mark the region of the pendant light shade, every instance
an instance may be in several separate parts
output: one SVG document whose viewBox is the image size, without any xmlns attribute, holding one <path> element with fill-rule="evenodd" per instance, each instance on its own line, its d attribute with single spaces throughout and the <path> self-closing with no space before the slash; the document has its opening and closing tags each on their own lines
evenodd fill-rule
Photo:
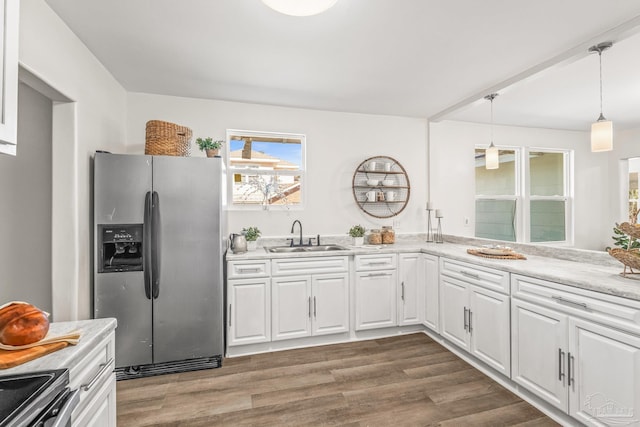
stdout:
<svg viewBox="0 0 640 427">
<path fill-rule="evenodd" d="M 491 129 L 491 139 L 490 146 L 486 149 L 485 154 L 485 165 L 486 169 L 499 169 L 499 152 L 498 148 L 494 146 L 493 139 L 493 100 L 498 96 L 497 92 L 483 97 L 491 102 L 491 124 L 490 122 Z"/>
<path fill-rule="evenodd" d="M 485 155 L 485 159 L 486 169 L 499 169 L 499 152 L 498 148 L 494 146 L 493 141 L 490 146 L 486 150 Z"/>
<path fill-rule="evenodd" d="M 611 151 L 613 147 L 613 126 L 612 121 L 608 120 L 607 121 L 603 116 L 591 125 L 591 151 L 596 152 Z"/>
<path fill-rule="evenodd" d="M 597 52 L 599 56 L 600 74 L 600 115 L 596 122 L 591 125 L 591 151 L 596 152 L 611 151 L 613 148 L 613 126 L 612 121 L 606 119 L 603 114 L 602 101 L 602 52 L 612 46 L 612 42 L 605 42 L 589 48 L 589 52 Z"/>
<path fill-rule="evenodd" d="M 294 16 L 310 16 L 322 13 L 333 6 L 338 0 L 261 0 L 269 7 L 283 14 Z"/>
</svg>

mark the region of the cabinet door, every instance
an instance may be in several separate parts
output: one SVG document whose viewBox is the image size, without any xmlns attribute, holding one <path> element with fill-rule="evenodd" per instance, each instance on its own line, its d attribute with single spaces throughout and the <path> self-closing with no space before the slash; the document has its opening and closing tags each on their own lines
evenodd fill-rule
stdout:
<svg viewBox="0 0 640 427">
<path fill-rule="evenodd" d="M 441 275 L 440 292 L 441 335 L 465 350 L 469 350 L 469 343 L 466 325 L 467 319 L 466 311 L 469 309 L 467 283 Z"/>
<path fill-rule="evenodd" d="M 567 316 L 562 313 L 512 298 L 511 320 L 512 358 L 512 379 L 519 384 L 561 410 L 568 411 L 568 403 L 566 366 L 568 341 L 567 336 Z"/>
<path fill-rule="evenodd" d="M 312 335 L 320 335 L 349 332 L 349 284 L 348 273 L 335 273 L 333 274 L 312 275 L 312 285 Z"/>
<path fill-rule="evenodd" d="M 229 280 L 228 293 L 227 321 L 229 330 L 228 346 L 267 342 L 271 341 L 271 311 L 270 278 L 257 278 L 255 279 Z"/>
<path fill-rule="evenodd" d="M 502 374 L 510 377 L 511 369 L 510 340 L 510 296 L 502 294 L 474 286 L 469 286 L 470 308 L 468 315 L 468 329 L 470 336 L 470 352 Z"/>
<path fill-rule="evenodd" d="M 399 314 L 398 322 L 400 326 L 405 325 L 418 324 L 422 322 L 423 282 L 421 264 L 421 254 L 402 254 L 399 258 L 399 273 L 400 279 L 398 297 L 398 305 L 397 309 Z"/>
<path fill-rule="evenodd" d="M 569 318 L 569 334 L 570 370 L 567 375 L 572 381 L 569 387 L 570 403 L 570 415 L 587 425 L 639 425 L 640 418 L 640 337 L 632 335 L 579 319 Z"/>
<path fill-rule="evenodd" d="M 311 335 L 311 276 L 293 276 L 289 277 L 284 277 L 272 278 L 272 341 L 304 337 Z"/>
<path fill-rule="evenodd" d="M 81 413 L 77 414 L 73 413 L 72 418 L 72 426 L 85 427 L 116 427 L 116 382 L 115 373 L 110 373 L 108 379 L 100 387 L 91 393 L 88 404 L 84 408 Z"/>
<path fill-rule="evenodd" d="M 434 331 L 439 332 L 439 278 L 438 257 L 433 255 L 423 254 L 424 288 L 424 319 L 423 324 Z"/>
<path fill-rule="evenodd" d="M 383 271 L 361 272 L 356 273 L 356 330 L 372 329 L 395 326 L 397 325 L 396 310 L 396 270 L 387 270 Z"/>
<path fill-rule="evenodd" d="M 2 39 L 2 48 L 0 48 L 2 59 L 2 67 L 0 67 L 0 84 L 2 88 L 0 92 L 0 153 L 16 155 L 17 134 L 18 86 L 18 68 L 19 16 L 20 2 L 16 0 L 1 0 L 0 5 L 2 11 L 3 31 L 0 35 Z"/>
</svg>

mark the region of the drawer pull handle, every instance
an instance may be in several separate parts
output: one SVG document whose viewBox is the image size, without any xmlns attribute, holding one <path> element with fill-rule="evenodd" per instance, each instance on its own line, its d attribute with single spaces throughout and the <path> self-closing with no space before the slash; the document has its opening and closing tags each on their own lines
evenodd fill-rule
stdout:
<svg viewBox="0 0 640 427">
<path fill-rule="evenodd" d="M 366 276 L 367 277 L 380 277 L 390 275 L 390 273 L 386 273 L 382 272 L 384 273 L 371 273 Z"/>
<path fill-rule="evenodd" d="M 100 368 L 96 375 L 91 379 L 89 383 L 81 385 L 80 387 L 85 391 L 87 391 L 93 387 L 98 380 L 108 369 L 114 361 L 114 360 L 115 359 L 111 358 L 105 363 L 100 365 Z"/>
<path fill-rule="evenodd" d="M 481 279 L 479 275 L 475 273 L 472 273 L 462 270 L 461 269 L 460 273 L 465 276 L 471 278 L 478 280 L 480 280 Z"/>
<path fill-rule="evenodd" d="M 467 314 L 468 310 L 465 306 L 464 308 L 463 317 L 464 327 L 465 331 L 468 331 L 468 320 Z"/>
<path fill-rule="evenodd" d="M 239 273 L 252 272 L 256 272 L 256 273 L 260 271 L 260 268 L 256 268 L 258 267 L 254 268 L 239 268 L 238 271 Z"/>
<path fill-rule="evenodd" d="M 385 265 L 389 264 L 388 262 L 384 261 L 380 262 L 371 262 L 367 263 L 367 265 L 372 266 L 381 265 Z"/>
<path fill-rule="evenodd" d="M 588 307 L 586 303 L 574 302 L 576 301 L 569 300 L 562 297 L 556 296 L 552 296 L 552 300 L 553 298 L 557 303 L 574 306 L 588 311 Z"/>
</svg>

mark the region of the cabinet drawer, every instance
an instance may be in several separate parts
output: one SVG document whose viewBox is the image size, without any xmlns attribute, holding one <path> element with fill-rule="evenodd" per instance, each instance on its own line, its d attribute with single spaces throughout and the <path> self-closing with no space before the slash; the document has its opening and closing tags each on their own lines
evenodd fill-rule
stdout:
<svg viewBox="0 0 640 427">
<path fill-rule="evenodd" d="M 539 279 L 513 274 L 511 280 L 512 292 L 513 296 L 524 300 L 537 303 L 553 309 L 601 323 L 613 327 L 635 333 L 640 335 L 640 302 L 551 282 Z"/>
<path fill-rule="evenodd" d="M 355 255 L 355 267 L 357 271 L 379 270 L 386 269 L 395 269 L 397 261 L 396 262 L 397 256 L 396 254 L 377 254 L 373 255 Z"/>
<path fill-rule="evenodd" d="M 505 294 L 509 294 L 509 273 L 490 268 L 444 258 L 440 258 L 440 273 L 466 282 Z"/>
<path fill-rule="evenodd" d="M 272 276 L 295 275 L 306 275 L 318 273 L 343 272 L 348 271 L 348 256 L 342 256 L 340 257 L 323 257 L 301 258 L 284 258 L 272 260 Z"/>
<path fill-rule="evenodd" d="M 231 279 L 236 278 L 244 278 L 267 277 L 270 275 L 270 260 L 246 260 L 242 261 L 230 261 L 227 265 L 227 277 Z"/>
<path fill-rule="evenodd" d="M 74 414 L 80 414 L 89 403 L 96 392 L 104 383 L 114 376 L 115 363 L 114 360 L 114 348 L 115 335 L 112 333 L 102 341 L 78 363 L 71 367 L 69 371 L 71 389 L 79 389 L 79 401 L 78 406 L 74 409 Z"/>
</svg>

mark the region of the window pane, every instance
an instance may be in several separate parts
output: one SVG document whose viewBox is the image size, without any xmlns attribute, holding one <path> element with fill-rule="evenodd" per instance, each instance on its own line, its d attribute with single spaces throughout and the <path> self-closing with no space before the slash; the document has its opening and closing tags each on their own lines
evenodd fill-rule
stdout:
<svg viewBox="0 0 640 427">
<path fill-rule="evenodd" d="M 233 203 L 249 205 L 299 205 L 301 202 L 301 175 L 278 175 L 250 173 L 234 173 L 233 180 Z"/>
<path fill-rule="evenodd" d="M 530 195 L 535 196 L 564 196 L 564 153 L 534 152 L 530 152 L 529 156 L 530 174 Z"/>
<path fill-rule="evenodd" d="M 305 136 L 301 134 L 296 134 L 232 130 L 227 130 L 228 151 L 227 164 L 228 181 L 230 188 L 229 195 L 231 199 L 229 205 L 235 207 L 260 205 L 264 207 L 278 205 L 303 207 L 303 189 L 305 161 Z"/>
<path fill-rule="evenodd" d="M 229 163 L 231 167 L 238 168 L 246 167 L 244 168 L 275 170 L 298 170 L 302 169 L 302 141 L 298 139 L 276 138 L 270 138 L 274 141 L 267 141 L 261 140 L 269 138 L 251 137 L 242 137 L 239 135 L 234 135 L 230 141 L 230 156 Z"/>
<path fill-rule="evenodd" d="M 531 226 L 530 233 L 530 242 L 545 242 L 562 241 L 566 240 L 565 221 L 565 201 L 542 200 L 530 201 L 530 222 Z"/>
<path fill-rule="evenodd" d="M 516 200 L 476 200 L 476 209 L 475 216 L 476 220 L 475 229 L 475 237 L 484 238 L 509 241 L 515 241 L 515 222 Z"/>
<path fill-rule="evenodd" d="M 516 195 L 515 150 L 499 150 L 500 161 L 498 169 L 488 170 L 485 166 L 485 149 L 475 149 L 475 173 L 476 195 Z"/>
</svg>

